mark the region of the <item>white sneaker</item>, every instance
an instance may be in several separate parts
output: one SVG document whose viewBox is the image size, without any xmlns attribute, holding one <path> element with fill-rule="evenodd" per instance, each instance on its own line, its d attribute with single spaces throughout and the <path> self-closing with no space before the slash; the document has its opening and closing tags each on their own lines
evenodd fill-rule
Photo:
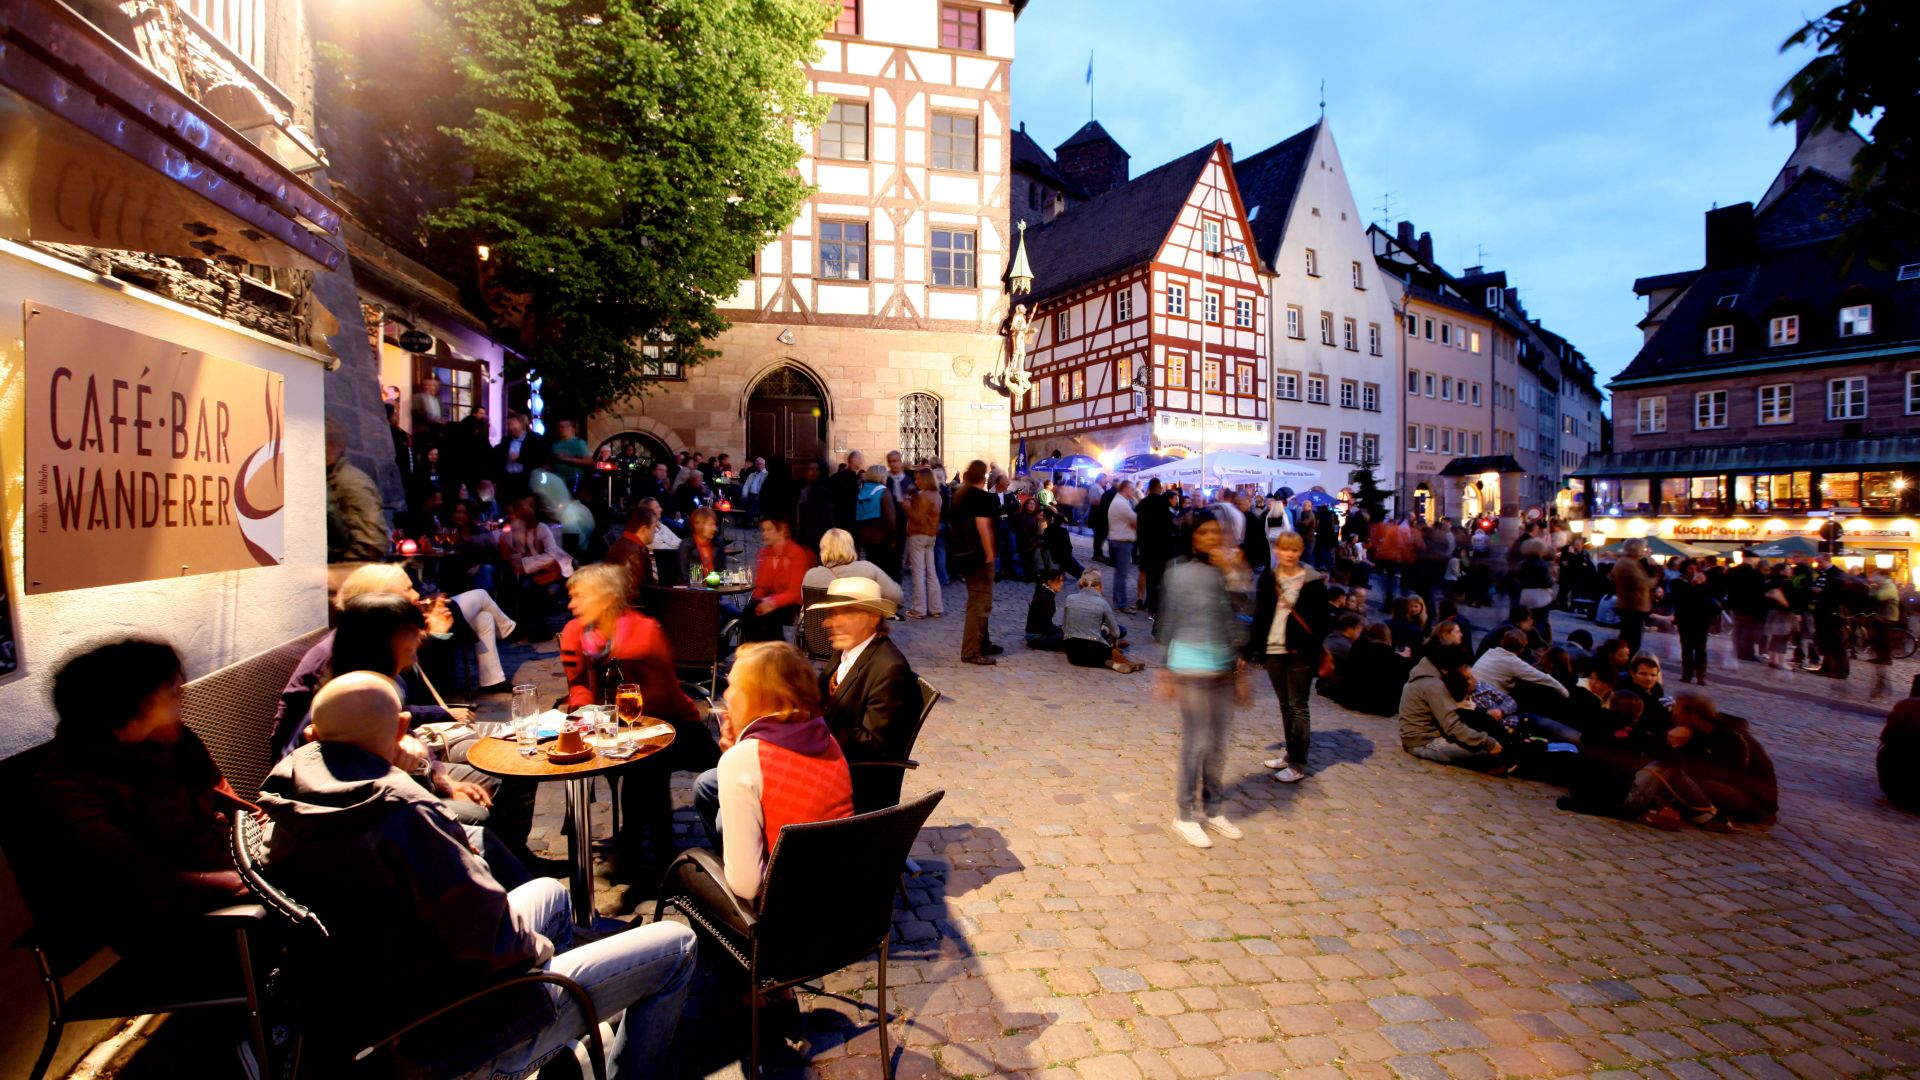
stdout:
<svg viewBox="0 0 1920 1080">
<path fill-rule="evenodd" d="M 1270 770 L 1278 770 L 1287 768 L 1289 764 L 1289 759 L 1284 752 L 1279 756 L 1274 758 L 1266 759 L 1262 764 L 1263 768 Z"/>
<path fill-rule="evenodd" d="M 1177 835 L 1191 845 L 1198 848 L 1210 848 L 1213 844 L 1200 823 L 1191 821 L 1178 820 L 1173 823 L 1173 829 Z"/>
<path fill-rule="evenodd" d="M 1205 827 L 1230 840 L 1241 840 L 1244 835 L 1243 830 L 1223 816 L 1216 815 L 1205 819 Z"/>
<path fill-rule="evenodd" d="M 1307 774 L 1291 765 L 1287 764 L 1273 775 L 1274 780 L 1285 783 L 1295 783 L 1305 779 Z"/>
</svg>

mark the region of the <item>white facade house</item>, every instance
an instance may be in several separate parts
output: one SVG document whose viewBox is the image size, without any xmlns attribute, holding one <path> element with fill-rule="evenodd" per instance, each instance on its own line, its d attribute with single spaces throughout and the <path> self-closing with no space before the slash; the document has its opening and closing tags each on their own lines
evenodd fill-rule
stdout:
<svg viewBox="0 0 1920 1080">
<path fill-rule="evenodd" d="M 1381 487 L 1397 491 L 1401 425 L 1396 409 L 1401 368 L 1392 295 L 1382 284 L 1363 217 L 1358 210 L 1329 124 L 1323 119 L 1288 139 L 1236 163 L 1235 169 L 1262 260 L 1271 272 L 1268 330 L 1272 393 L 1272 455 L 1318 468 L 1329 493 L 1348 486 L 1349 474 L 1364 461 L 1374 462 Z"/>
</svg>

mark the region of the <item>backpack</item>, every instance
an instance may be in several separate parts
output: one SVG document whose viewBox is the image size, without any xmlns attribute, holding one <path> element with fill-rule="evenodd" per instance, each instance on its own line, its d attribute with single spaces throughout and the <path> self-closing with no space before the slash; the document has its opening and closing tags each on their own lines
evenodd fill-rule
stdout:
<svg viewBox="0 0 1920 1080">
<path fill-rule="evenodd" d="M 886 486 L 868 483 L 863 486 L 856 498 L 855 522 L 878 521 L 882 515 L 882 500 L 886 494 Z"/>
</svg>

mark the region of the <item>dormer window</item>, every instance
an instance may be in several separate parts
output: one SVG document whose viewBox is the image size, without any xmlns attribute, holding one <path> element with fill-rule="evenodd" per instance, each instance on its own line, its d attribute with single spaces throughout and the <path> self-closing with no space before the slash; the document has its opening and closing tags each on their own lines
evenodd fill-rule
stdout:
<svg viewBox="0 0 1920 1080">
<path fill-rule="evenodd" d="M 1769 326 L 1769 347 L 1777 347 L 1797 344 L 1799 337 L 1799 318 L 1796 314 L 1771 318 Z"/>
<path fill-rule="evenodd" d="M 1491 309 L 1499 309 L 1501 302 L 1502 295 L 1500 287 L 1494 286 L 1488 286 L 1485 291 L 1486 302 L 1486 306 Z"/>
<path fill-rule="evenodd" d="M 1710 355 L 1726 354 L 1732 352 L 1734 347 L 1734 328 L 1731 324 L 1709 327 L 1707 333 L 1706 352 Z"/>
<path fill-rule="evenodd" d="M 1720 296 L 1715 305 L 1720 308 L 1730 309 L 1736 306 L 1740 298 L 1740 294 L 1734 293 Z"/>
<path fill-rule="evenodd" d="M 1872 333 L 1872 305 L 1858 305 L 1841 308 L 1839 315 L 1839 336 L 1844 337 L 1862 336 Z"/>
</svg>

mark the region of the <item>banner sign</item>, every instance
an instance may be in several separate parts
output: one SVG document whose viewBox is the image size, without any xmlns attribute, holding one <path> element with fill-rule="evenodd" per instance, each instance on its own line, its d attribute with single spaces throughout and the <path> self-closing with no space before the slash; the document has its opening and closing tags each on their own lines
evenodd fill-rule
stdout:
<svg viewBox="0 0 1920 1080">
<path fill-rule="evenodd" d="M 284 378 L 277 373 L 210 355 L 42 304 L 26 303 L 25 583 L 30 594 L 282 564 L 284 557 Z"/>
</svg>

